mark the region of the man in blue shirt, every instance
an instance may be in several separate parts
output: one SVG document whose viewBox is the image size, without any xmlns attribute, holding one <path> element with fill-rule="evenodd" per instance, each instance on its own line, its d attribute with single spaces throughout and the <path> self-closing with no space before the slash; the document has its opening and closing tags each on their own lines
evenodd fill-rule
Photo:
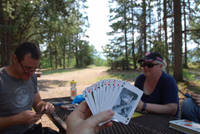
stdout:
<svg viewBox="0 0 200 134">
<path fill-rule="evenodd" d="M 181 109 L 181 118 L 189 120 L 200 123 L 200 94 L 196 94 L 194 93 L 190 95 L 183 101 Z"/>
<path fill-rule="evenodd" d="M 144 93 L 141 100 L 138 105 L 137 110 L 139 110 L 153 113 L 162 114 L 177 115 L 178 111 L 179 98 L 178 97 L 178 88 L 175 79 L 169 75 L 162 71 L 164 64 L 163 58 L 160 54 L 156 52 L 151 52 L 153 53 L 147 53 L 143 58 L 138 61 L 143 69 L 144 73 L 140 75 L 136 78 L 135 85 L 137 87 L 142 90 L 143 90 Z"/>
</svg>

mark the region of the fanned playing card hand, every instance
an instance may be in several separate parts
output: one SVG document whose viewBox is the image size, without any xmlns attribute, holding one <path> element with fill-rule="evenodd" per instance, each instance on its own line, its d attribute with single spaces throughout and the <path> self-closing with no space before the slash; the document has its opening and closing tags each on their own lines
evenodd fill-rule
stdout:
<svg viewBox="0 0 200 134">
<path fill-rule="evenodd" d="M 128 124 L 140 100 L 143 93 L 143 91 L 134 86 L 127 82 L 119 80 L 107 79 L 109 80 L 102 80 L 86 88 L 83 92 L 83 94 L 88 105 L 93 115 L 97 114 L 100 112 L 107 110 L 112 109 L 115 113 L 112 119 L 114 121 L 121 122 L 125 124 Z"/>
</svg>

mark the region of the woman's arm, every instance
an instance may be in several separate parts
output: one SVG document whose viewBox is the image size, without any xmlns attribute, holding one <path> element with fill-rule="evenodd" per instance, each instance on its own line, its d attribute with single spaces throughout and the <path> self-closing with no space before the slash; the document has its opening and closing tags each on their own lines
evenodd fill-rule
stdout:
<svg viewBox="0 0 200 134">
<path fill-rule="evenodd" d="M 146 107 L 145 111 L 153 113 L 162 114 L 176 115 L 177 109 L 177 104 L 175 103 L 163 104 L 165 105 L 158 104 L 146 103 Z"/>
</svg>

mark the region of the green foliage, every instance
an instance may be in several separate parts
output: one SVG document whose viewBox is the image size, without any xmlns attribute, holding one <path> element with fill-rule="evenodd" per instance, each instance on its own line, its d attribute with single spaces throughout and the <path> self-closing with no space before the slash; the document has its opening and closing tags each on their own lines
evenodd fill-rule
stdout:
<svg viewBox="0 0 200 134">
<path fill-rule="evenodd" d="M 164 55 L 164 51 L 165 47 L 164 46 L 164 42 L 156 40 L 153 40 L 152 43 L 152 48 L 149 50 L 153 52 L 158 52 L 163 55 Z"/>
<path fill-rule="evenodd" d="M 191 28 L 192 29 L 191 32 L 191 38 L 195 43 L 200 44 L 200 20 L 199 16 L 200 17 L 199 15 L 200 11 L 199 7 L 200 5 L 200 1 L 198 0 L 194 3 L 195 9 L 192 11 L 195 13 L 191 14 L 190 18 L 191 18 L 190 22 Z"/>
<path fill-rule="evenodd" d="M 99 57 L 95 57 L 94 60 L 94 64 L 97 66 L 107 66 L 107 60 L 103 59 Z"/>
<path fill-rule="evenodd" d="M 188 58 L 189 62 L 194 62 L 194 64 L 196 64 L 200 63 L 200 48 L 198 47 L 196 48 L 195 48 L 192 50 L 188 52 Z"/>
<path fill-rule="evenodd" d="M 78 47 L 77 58 L 79 59 L 76 59 L 80 61 L 78 62 L 80 63 L 76 64 L 76 67 L 85 67 L 93 63 L 93 54 L 94 48 L 91 46 L 89 46 L 88 42 L 84 41 L 81 41 L 77 44 L 79 44 Z"/>
<path fill-rule="evenodd" d="M 184 76 L 185 80 L 190 81 L 194 81 L 195 79 L 195 74 L 192 73 L 187 70 L 184 69 L 183 74 L 183 78 Z"/>
<path fill-rule="evenodd" d="M 13 51 L 16 46 L 20 43 L 25 41 L 29 41 L 44 45 L 43 46 L 43 53 L 41 61 L 41 67 L 45 68 L 48 67 L 52 68 L 63 67 L 63 68 L 73 66 L 85 66 L 91 64 L 92 60 L 91 49 L 86 41 L 80 40 L 80 36 L 85 36 L 84 30 L 82 26 L 87 27 L 87 19 L 86 15 L 83 15 L 84 8 L 86 8 L 85 3 L 86 0 L 77 1 L 75 0 L 37 0 L 32 1 L 22 0 L 19 1 L 15 0 L 8 0 L 6 1 L 2 1 L 2 9 L 0 8 L 0 43 L 6 48 Z M 9 57 L 9 53 L 5 53 L 5 57 Z M 77 61 L 78 57 L 81 60 L 77 63 Z M 4 40 L 8 38 L 10 40 Z"/>
</svg>

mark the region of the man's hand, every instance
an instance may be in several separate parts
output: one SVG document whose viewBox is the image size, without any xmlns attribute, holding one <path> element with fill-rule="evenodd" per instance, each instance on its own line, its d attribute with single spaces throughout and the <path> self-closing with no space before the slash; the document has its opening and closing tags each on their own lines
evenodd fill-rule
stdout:
<svg viewBox="0 0 200 134">
<path fill-rule="evenodd" d="M 191 94 L 192 98 L 195 100 L 196 104 L 200 107 L 200 95 L 198 94 L 193 94 L 195 93 Z"/>
<path fill-rule="evenodd" d="M 46 102 L 42 101 L 38 103 L 36 107 L 36 109 L 37 113 L 42 115 L 43 114 L 45 113 L 48 114 L 53 112 L 55 108 L 54 109 L 54 105 L 48 102 Z"/>
<path fill-rule="evenodd" d="M 84 101 L 69 115 L 66 122 L 67 126 L 67 134 L 94 134 L 98 132 L 101 128 L 112 126 L 112 122 L 110 121 L 103 125 L 104 126 L 99 127 L 99 124 L 106 121 L 110 120 L 114 114 L 111 110 L 110 110 L 103 112 L 100 113 L 94 116 L 91 116 L 91 111 L 90 111 L 88 106 L 86 102 Z"/>
<path fill-rule="evenodd" d="M 41 116 L 37 114 L 33 111 L 29 110 L 27 110 L 25 111 L 20 113 L 16 115 L 17 117 L 18 122 L 19 120 L 19 124 L 33 124 L 38 121 L 41 117 Z"/>
<path fill-rule="evenodd" d="M 33 124 L 37 122 L 37 121 L 42 117 L 34 112 L 36 111 L 27 110 L 25 111 L 24 111 L 15 115 L 6 117 L 0 117 L 0 131 L 8 128 L 9 127 L 18 125 L 22 125 Z"/>
</svg>

